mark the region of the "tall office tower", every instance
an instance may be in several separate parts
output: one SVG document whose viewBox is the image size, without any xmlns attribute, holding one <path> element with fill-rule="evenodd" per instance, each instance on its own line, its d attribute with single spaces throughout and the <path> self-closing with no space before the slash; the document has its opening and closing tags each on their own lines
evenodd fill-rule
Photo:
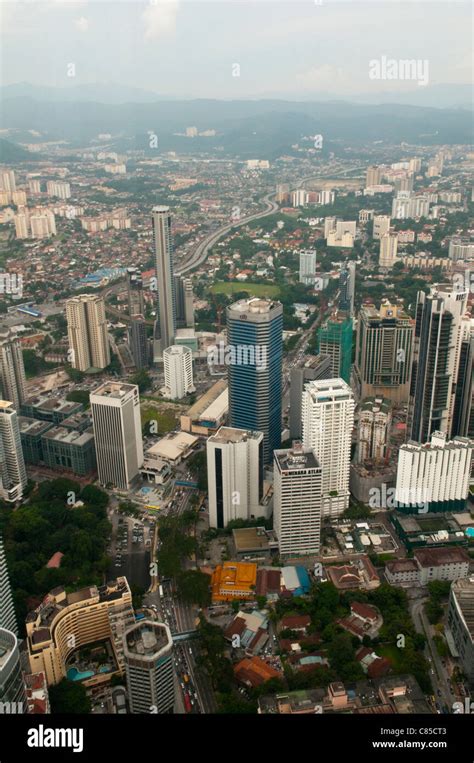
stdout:
<svg viewBox="0 0 474 763">
<path fill-rule="evenodd" d="M 402 445 L 399 451 L 395 495 L 398 510 L 408 513 L 418 513 L 455 511 L 460 512 L 464 511 L 469 493 L 469 488 L 474 442 L 466 438 L 455 438 L 448 442 L 445 432 L 433 432 L 429 442 L 421 444 L 411 441 Z"/>
<path fill-rule="evenodd" d="M 379 310 L 372 304 L 362 306 L 357 327 L 356 348 L 354 369 L 361 399 L 368 396 L 385 397 L 396 403 L 408 402 L 414 326 L 412 320 L 399 306 L 390 304 L 387 300 L 383 300 Z"/>
<path fill-rule="evenodd" d="M 175 294 L 176 322 L 176 328 L 194 328 L 193 290 L 191 279 L 176 275 L 173 277 Z"/>
<path fill-rule="evenodd" d="M 23 454 L 17 413 L 9 401 L 0 400 L 0 499 L 13 503 L 21 500 L 27 481 L 26 471 Z"/>
<path fill-rule="evenodd" d="M 263 433 L 221 426 L 217 433 L 207 440 L 207 461 L 210 527 L 225 528 L 230 521 L 238 519 L 248 520 L 260 516 L 259 504 L 263 496 Z"/>
<path fill-rule="evenodd" d="M 366 174 L 366 182 L 365 187 L 368 188 L 375 185 L 379 185 L 381 183 L 382 175 L 382 169 L 376 165 L 372 165 L 368 167 Z"/>
<path fill-rule="evenodd" d="M 261 431 L 264 435 L 264 463 L 271 463 L 273 450 L 279 447 L 281 443 L 282 414 L 281 409 L 282 385 L 282 343 L 283 309 L 281 303 L 270 300 L 255 298 L 239 300 L 227 308 L 227 339 L 230 350 L 228 372 L 229 402 L 229 423 L 231 427 Z"/>
<path fill-rule="evenodd" d="M 111 484 L 118 488 L 128 490 L 135 480 L 143 463 L 143 450 L 138 386 L 119 382 L 108 381 L 95 390 L 90 396 L 99 480 L 104 485 Z"/>
<path fill-rule="evenodd" d="M 348 384 L 341 378 L 308 382 L 303 392 L 302 407 L 302 430 L 304 447 L 313 449 L 322 471 L 323 516 L 338 516 L 349 506 L 349 480 L 352 432 L 354 424 L 354 399 L 352 391 Z"/>
<path fill-rule="evenodd" d="M 15 410 L 19 410 L 26 397 L 26 381 L 22 351 L 20 343 L 9 329 L 1 327 L 0 330 L 0 391 L 4 400 L 10 400 Z"/>
<path fill-rule="evenodd" d="M 193 360 L 192 351 L 189 347 L 178 345 L 172 345 L 163 351 L 164 375 L 166 396 L 172 399 L 181 399 L 191 392 L 195 391 L 193 380 Z"/>
<path fill-rule="evenodd" d="M 0 629 L 5 629 L 18 635 L 18 631 L 10 582 L 8 572 L 6 557 L 4 549 L 2 537 L 0 533 Z"/>
<path fill-rule="evenodd" d="M 355 289 L 356 263 L 352 261 L 348 261 L 344 265 L 341 270 L 339 278 L 339 288 L 340 292 L 339 297 L 339 310 L 346 312 L 352 317 L 354 314 L 354 299 Z"/>
<path fill-rule="evenodd" d="M 314 356 L 305 356 L 304 366 L 292 368 L 290 372 L 290 436 L 292 440 L 300 440 L 302 435 L 302 395 L 305 384 L 310 381 L 320 379 L 328 379 L 333 378 L 332 367 L 332 358 L 327 355 L 318 355 Z"/>
<path fill-rule="evenodd" d="M 462 336 L 456 385 L 452 427 L 451 432 L 451 436 L 460 436 L 465 437 L 469 436 L 469 429 L 472 407 L 472 397 L 474 388 L 474 321 L 468 317 L 462 320 L 461 332 Z"/>
<path fill-rule="evenodd" d="M 421 159 L 416 157 L 414 157 L 409 160 L 409 171 L 415 173 L 420 171 L 421 169 Z"/>
<path fill-rule="evenodd" d="M 172 654 L 172 648 L 173 644 L 170 629 L 167 625 L 149 620 L 144 620 L 131 627 L 124 635 L 124 648 L 125 668 L 130 711 L 134 714 L 162 714 L 172 712 L 175 700 L 174 677 Z"/>
<path fill-rule="evenodd" d="M 377 398 L 367 398 L 361 403 L 358 414 L 358 423 L 356 457 L 357 462 L 362 463 L 368 460 L 379 462 L 385 458 L 386 454 L 391 422 L 391 404 L 389 400 L 381 397 Z"/>
<path fill-rule="evenodd" d="M 68 329 L 69 348 L 72 352 L 71 364 L 73 368 L 83 371 L 91 369 L 103 369 L 110 364 L 110 351 L 108 338 L 104 299 L 100 296 L 84 294 L 69 299 L 66 303 L 66 314 Z"/>
<path fill-rule="evenodd" d="M 141 369 L 149 367 L 150 363 L 149 360 L 150 358 L 149 345 L 147 337 L 147 331 L 146 322 L 143 315 L 136 314 L 131 317 L 129 328 L 129 341 L 130 349 L 136 368 Z"/>
<path fill-rule="evenodd" d="M 459 660 L 462 671 L 466 677 L 470 688 L 474 690 L 474 576 L 452 582 L 449 600 L 446 629 L 450 632 L 459 656 Z"/>
<path fill-rule="evenodd" d="M 301 250 L 299 256 L 299 281 L 306 285 L 310 285 L 314 284 L 316 273 L 316 250 Z"/>
<path fill-rule="evenodd" d="M 27 712 L 26 693 L 25 686 L 23 680 L 20 657 L 19 643 L 16 634 L 8 629 L 0 627 L 0 713 L 5 713 L 22 714 Z"/>
<path fill-rule="evenodd" d="M 126 280 L 127 284 L 128 312 L 130 317 L 137 315 L 144 316 L 144 305 L 143 282 L 141 274 L 139 269 L 135 267 L 131 267 L 127 269 Z"/>
<path fill-rule="evenodd" d="M 375 215 L 373 219 L 373 239 L 380 240 L 382 236 L 389 232 L 391 221 L 390 215 Z"/>
<path fill-rule="evenodd" d="M 318 554 L 320 550 L 320 538 L 322 511 L 322 472 L 320 464 L 312 449 L 303 448 L 300 443 L 294 443 L 291 449 L 274 450 L 274 528 L 278 540 L 280 555 L 285 556 L 296 556 L 308 554 Z"/>
<path fill-rule="evenodd" d="M 427 295 L 423 292 L 418 292 L 415 321 L 415 327 L 407 424 L 407 432 L 410 439 L 420 443 L 427 442 L 434 431 L 441 431 L 450 436 L 453 420 L 456 386 L 458 375 L 462 338 L 462 320 L 466 311 L 468 292 L 453 289 L 452 283 L 432 287 L 431 294 Z"/>
<path fill-rule="evenodd" d="M 319 354 L 331 357 L 332 378 L 336 378 L 341 377 L 345 382 L 350 383 L 352 356 L 352 346 L 353 324 L 352 318 L 346 313 L 340 313 L 336 310 L 321 326 L 317 331 L 317 350 Z"/>
<path fill-rule="evenodd" d="M 0 190 L 6 191 L 11 193 L 16 191 L 16 185 L 15 174 L 13 170 L 4 170 L 0 172 Z"/>
<path fill-rule="evenodd" d="M 379 261 L 379 266 L 385 268 L 392 268 L 397 259 L 398 237 L 396 231 L 390 231 L 383 235 L 380 240 Z"/>
<path fill-rule="evenodd" d="M 173 270 L 173 257 L 171 231 L 171 215 L 169 206 L 155 206 L 152 210 L 153 236 L 157 285 L 157 319 L 155 327 L 155 358 L 161 358 L 164 350 L 173 344 L 176 327 L 176 315 Z"/>
</svg>

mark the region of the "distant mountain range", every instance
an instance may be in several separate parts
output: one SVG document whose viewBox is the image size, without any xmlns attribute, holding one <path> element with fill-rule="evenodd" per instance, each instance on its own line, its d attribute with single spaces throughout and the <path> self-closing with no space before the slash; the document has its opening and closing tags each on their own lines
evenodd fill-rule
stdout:
<svg viewBox="0 0 474 763">
<path fill-rule="evenodd" d="M 89 145 L 100 134 L 112 134 L 109 142 L 120 150 L 127 148 L 149 149 L 149 133 L 158 135 L 158 150 L 188 152 L 216 150 L 223 155 L 266 158 L 271 159 L 291 151 L 291 146 L 306 137 L 319 134 L 323 135 L 325 150 L 341 150 L 343 146 L 368 144 L 378 141 L 394 144 L 404 142 L 416 144 L 469 144 L 472 140 L 472 112 L 468 109 L 396 104 L 353 103 L 340 100 L 306 100 L 302 101 L 271 99 L 249 100 L 166 100 L 152 93 L 114 85 L 78 86 L 69 89 L 36 87 L 24 84 L 0 88 L 1 99 L 0 124 L 6 138 L 13 141 L 30 143 L 48 140 L 65 140 L 72 148 Z M 212 129 L 216 131 L 216 136 L 189 139 L 175 133 L 183 133 L 187 126 L 195 126 L 201 131 Z M 116 101 L 120 91 L 121 102 Z"/>
</svg>

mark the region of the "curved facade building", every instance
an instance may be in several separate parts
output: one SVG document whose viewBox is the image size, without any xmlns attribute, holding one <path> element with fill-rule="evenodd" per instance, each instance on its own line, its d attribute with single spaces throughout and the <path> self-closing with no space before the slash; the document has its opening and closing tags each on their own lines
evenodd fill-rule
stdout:
<svg viewBox="0 0 474 763">
<path fill-rule="evenodd" d="M 0 627 L 0 713 L 22 713 L 26 712 L 26 696 L 20 662 L 19 643 L 15 633 Z"/>
</svg>

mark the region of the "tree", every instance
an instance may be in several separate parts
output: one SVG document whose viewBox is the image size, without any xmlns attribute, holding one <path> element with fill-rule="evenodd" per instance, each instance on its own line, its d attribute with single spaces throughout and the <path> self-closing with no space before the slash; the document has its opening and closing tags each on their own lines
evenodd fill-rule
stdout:
<svg viewBox="0 0 474 763">
<path fill-rule="evenodd" d="M 70 366 L 66 366 L 65 370 L 72 382 L 78 383 L 82 381 L 85 377 L 85 373 L 81 371 Z"/>
<path fill-rule="evenodd" d="M 90 393 L 85 390 L 73 390 L 67 393 L 66 398 L 69 401 L 80 403 L 86 408 L 89 407 L 90 401 Z"/>
<path fill-rule="evenodd" d="M 152 385 L 152 380 L 148 372 L 145 368 L 138 371 L 131 377 L 130 382 L 131 384 L 135 384 L 138 386 L 140 393 L 143 393 L 150 389 Z"/>
<path fill-rule="evenodd" d="M 202 608 L 209 606 L 210 602 L 210 579 L 208 575 L 198 570 L 183 571 L 178 577 L 177 580 L 178 595 L 183 601 L 192 604 L 196 604 Z"/>
<path fill-rule="evenodd" d="M 54 714 L 88 714 L 91 710 L 91 703 L 87 695 L 85 687 L 79 682 L 74 682 L 64 678 L 57 684 L 49 687 L 49 697 L 51 705 L 51 712 Z"/>
</svg>

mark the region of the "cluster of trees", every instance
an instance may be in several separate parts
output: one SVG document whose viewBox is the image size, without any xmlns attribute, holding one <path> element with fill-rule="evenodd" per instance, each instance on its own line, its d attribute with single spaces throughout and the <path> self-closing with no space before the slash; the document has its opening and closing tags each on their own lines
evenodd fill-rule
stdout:
<svg viewBox="0 0 474 763">
<path fill-rule="evenodd" d="M 86 486 L 82 490 L 79 484 L 68 479 L 59 479 L 41 483 L 31 496 L 30 501 L 15 510 L 5 506 L 0 508 L 0 532 L 3 536 L 15 604 L 19 623 L 23 623 L 28 610 L 51 589 L 59 585 L 77 588 L 88 585 L 101 583 L 110 561 L 105 553 L 111 529 L 106 512 L 108 497 L 105 492 L 94 486 Z M 58 551 L 63 553 L 60 568 L 50 570 L 45 566 L 53 554 Z M 78 499 L 85 505 L 74 509 L 71 505 Z"/>
<path fill-rule="evenodd" d="M 207 492 L 208 485 L 207 480 L 207 458 L 205 450 L 202 450 L 192 455 L 188 460 L 188 466 L 191 473 L 197 482 L 199 491 L 203 492 Z"/>
<path fill-rule="evenodd" d="M 178 577 L 182 571 L 182 564 L 184 560 L 190 558 L 197 550 L 197 541 L 194 535 L 188 534 L 189 530 L 196 520 L 196 511 L 189 510 L 178 516 L 170 515 L 161 517 L 159 523 L 159 534 L 161 545 L 158 557 L 158 569 L 161 577 Z"/>
<path fill-rule="evenodd" d="M 443 581 L 431 581 L 428 585 L 428 590 L 430 598 L 425 607 L 425 611 L 428 619 L 431 624 L 436 624 L 441 620 L 444 610 L 442 604 L 448 600 L 451 585 L 449 581 Z"/>
</svg>

